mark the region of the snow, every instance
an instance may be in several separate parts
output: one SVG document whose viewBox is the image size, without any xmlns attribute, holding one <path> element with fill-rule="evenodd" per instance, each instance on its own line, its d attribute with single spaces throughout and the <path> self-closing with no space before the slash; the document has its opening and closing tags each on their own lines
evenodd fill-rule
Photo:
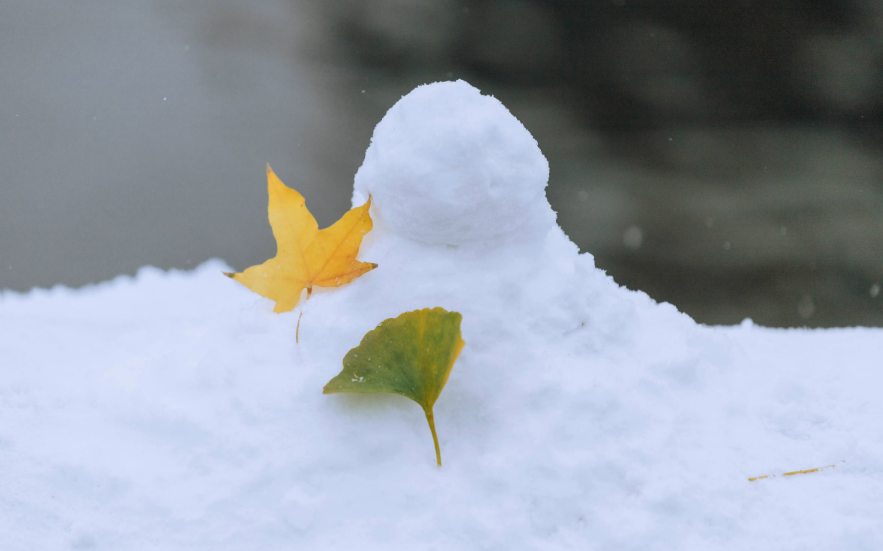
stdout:
<svg viewBox="0 0 883 551">
<path fill-rule="evenodd" d="M 369 195 L 374 199 L 378 221 L 397 233 L 429 243 L 457 245 L 480 242 L 511 231 L 536 217 L 542 218 L 547 226 L 555 221 L 544 195 L 549 176 L 549 165 L 530 133 L 497 99 L 484 95 L 463 80 L 420 86 L 397 102 L 377 125 L 363 163 L 355 177 L 355 203 L 362 204 Z"/>
<path fill-rule="evenodd" d="M 374 199 L 371 216 L 380 221 L 364 240 L 359 258 L 380 266 L 339 289 L 316 289 L 303 309 L 299 344 L 293 339 L 300 311 L 273 315 L 271 303 L 220 274 L 230 268 L 214 260 L 189 273 L 149 268 L 93 287 L 0 294 L 0 539 L 8 549 L 236 550 L 340 549 L 641 549 L 878 549 L 883 547 L 883 444 L 881 440 L 883 331 L 878 329 L 776 330 L 753 326 L 711 327 L 698 325 L 674 307 L 620 287 L 574 246 L 554 223 L 544 199 L 489 214 L 509 229 L 497 234 L 479 220 L 446 234 L 440 218 L 432 218 L 431 198 L 443 198 L 455 179 L 421 180 L 419 194 L 368 176 L 394 173 L 393 155 L 379 159 L 369 152 L 358 179 Z M 437 306 L 461 312 L 465 347 L 434 409 L 444 466 L 438 469 L 426 419 L 417 404 L 396 395 L 322 395 L 322 386 L 340 371 L 342 358 L 377 323 L 406 311 Z M 445 89 L 477 103 L 463 84 L 422 86 L 427 103 L 448 101 Z M 836 465 L 810 474 L 748 481 L 752 477 Z M 464 200 L 448 201 L 448 215 L 475 217 Z M 414 114 L 415 128 L 399 126 L 403 141 L 413 142 L 423 122 Z M 395 136 L 379 128 L 373 140 L 395 149 Z M 430 238 L 407 231 L 425 219 Z M 395 201 L 412 205 L 421 216 L 411 218 Z M 474 192 L 478 201 L 490 201 L 490 188 Z M 439 151 L 445 151 L 452 134 L 441 133 Z M 475 140 L 481 129 L 452 135 Z M 492 127 L 506 117 L 485 115 Z"/>
</svg>

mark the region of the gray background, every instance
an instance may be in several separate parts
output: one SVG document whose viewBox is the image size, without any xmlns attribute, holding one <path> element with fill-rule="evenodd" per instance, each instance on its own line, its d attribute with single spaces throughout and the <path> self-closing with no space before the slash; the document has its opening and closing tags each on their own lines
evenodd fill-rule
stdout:
<svg viewBox="0 0 883 551">
<path fill-rule="evenodd" d="M 133 272 L 143 265 L 186 268 L 219 256 L 239 270 L 273 255 L 276 249 L 266 221 L 264 164 L 269 161 L 285 182 L 301 191 L 322 226 L 331 223 L 348 208 L 352 181 L 377 120 L 402 95 L 421 83 L 460 77 L 502 100 L 535 136 L 551 163 L 550 199 L 566 232 L 620 283 L 672 303 L 704 323 L 737 323 L 745 317 L 776 326 L 883 325 L 883 12 L 882 2 L 577 2 L 530 0 L 225 1 L 221 0 L 3 0 L 0 9 L 0 286 L 18 291 L 61 284 L 77 286 Z"/>
</svg>

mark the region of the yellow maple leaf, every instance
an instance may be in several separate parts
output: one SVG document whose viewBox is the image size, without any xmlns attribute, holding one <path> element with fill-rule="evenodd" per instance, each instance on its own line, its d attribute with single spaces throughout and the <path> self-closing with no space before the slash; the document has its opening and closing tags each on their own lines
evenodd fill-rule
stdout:
<svg viewBox="0 0 883 551">
<path fill-rule="evenodd" d="M 356 259 L 363 236 L 374 227 L 369 212 L 370 200 L 363 205 L 352 209 L 330 227 L 320 230 L 315 219 L 306 207 L 304 198 L 296 191 L 288 187 L 277 177 L 268 164 L 267 168 L 269 200 L 268 211 L 269 220 L 277 245 L 277 255 L 262 264 L 251 267 L 240 273 L 225 274 L 253 291 L 276 302 L 274 312 L 279 313 L 290 311 L 296 306 L 304 289 L 310 294 L 313 286 L 338 287 L 375 268 L 378 264 L 362 262 Z"/>
</svg>

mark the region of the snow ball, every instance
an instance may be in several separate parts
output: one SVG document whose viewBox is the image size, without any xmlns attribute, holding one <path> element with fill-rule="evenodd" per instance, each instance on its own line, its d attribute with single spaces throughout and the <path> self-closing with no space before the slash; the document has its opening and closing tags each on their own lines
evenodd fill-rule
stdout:
<svg viewBox="0 0 883 551">
<path fill-rule="evenodd" d="M 420 86 L 397 102 L 377 125 L 363 163 L 355 177 L 354 203 L 360 203 L 370 195 L 378 218 L 392 231 L 427 243 L 458 245 L 485 240 L 514 230 L 539 209 L 551 210 L 543 194 L 549 177 L 549 165 L 531 134 L 497 99 L 484 95 L 463 80 L 442 82 Z"/>
</svg>

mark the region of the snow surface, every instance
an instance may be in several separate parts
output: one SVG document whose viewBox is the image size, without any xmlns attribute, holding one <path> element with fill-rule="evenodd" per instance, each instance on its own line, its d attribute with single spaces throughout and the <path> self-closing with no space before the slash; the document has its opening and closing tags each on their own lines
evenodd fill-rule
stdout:
<svg viewBox="0 0 883 551">
<path fill-rule="evenodd" d="M 299 311 L 275 315 L 271 303 L 220 274 L 230 268 L 214 260 L 189 273 L 144 268 L 137 275 L 78 290 L 59 288 L 0 296 L 0 536 L 3 549 L 247 550 L 521 550 L 883 549 L 883 544 L 882 331 L 877 329 L 803 330 L 700 326 L 669 305 L 617 286 L 548 219 L 553 215 L 541 197 L 534 217 L 502 234 L 453 246 L 415 238 L 380 198 L 371 207 L 377 224 L 364 240 L 360 258 L 380 266 L 340 289 L 316 289 L 303 310 L 299 345 L 293 340 Z M 419 405 L 396 395 L 322 395 L 322 386 L 340 371 L 342 358 L 378 322 L 409 310 L 438 306 L 463 313 L 464 349 L 434 409 L 444 467 L 436 467 L 431 436 Z M 752 481 L 747 478 L 835 464 L 817 473 Z"/>
<path fill-rule="evenodd" d="M 369 194 L 375 202 L 378 222 L 401 234 L 430 243 L 457 245 L 482 241 L 510 232 L 519 226 L 538 217 L 548 226 L 554 225 L 554 217 L 544 195 L 549 176 L 549 165 L 534 139 L 523 125 L 495 98 L 483 95 L 468 83 L 459 80 L 420 86 L 405 96 L 391 108 L 376 127 L 363 164 L 355 176 L 354 203 L 363 204 Z"/>
</svg>

